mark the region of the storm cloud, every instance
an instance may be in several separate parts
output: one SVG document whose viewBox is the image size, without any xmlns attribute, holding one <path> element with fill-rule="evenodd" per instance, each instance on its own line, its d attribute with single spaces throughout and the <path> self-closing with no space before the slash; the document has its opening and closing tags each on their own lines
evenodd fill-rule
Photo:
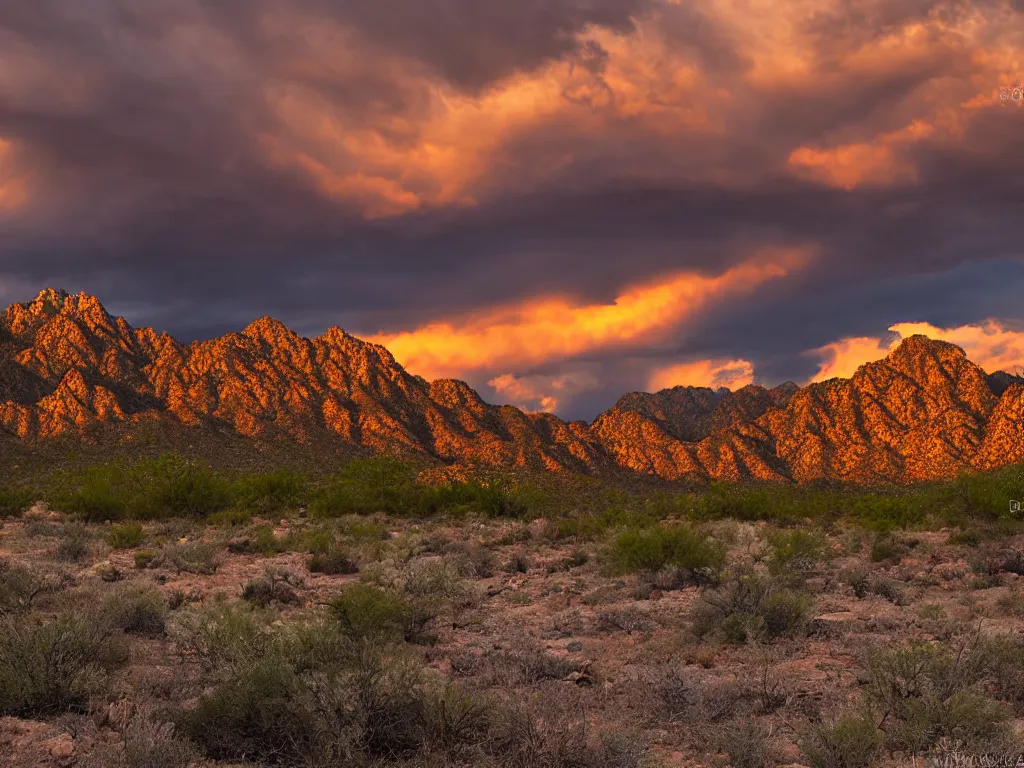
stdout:
<svg viewBox="0 0 1024 768">
<path fill-rule="evenodd" d="M 996 321 L 1009 328 L 1024 318 L 1011 289 L 1023 275 L 1020 223 L 1024 204 L 1024 109 L 1000 103 L 999 88 L 1023 78 L 1024 18 L 1019 3 L 1000 0 L 809 0 L 784 6 L 768 0 L 528 0 L 516 3 L 440 0 L 357 2 L 249 0 L 43 0 L 37 3 L 0 3 L 0 301 L 27 300 L 45 285 L 97 294 L 112 311 L 191 341 L 237 329 L 268 313 L 310 336 L 334 325 L 388 344 L 413 373 L 464 377 L 491 399 L 588 418 L 629 389 L 673 383 L 809 380 L 818 369 L 811 351 L 845 338 L 881 336 L 893 324 L 923 322 L 946 328 Z M 466 357 L 466 346 L 499 337 L 518 340 L 506 353 Z M 731 274 L 768 275 L 727 289 Z"/>
</svg>

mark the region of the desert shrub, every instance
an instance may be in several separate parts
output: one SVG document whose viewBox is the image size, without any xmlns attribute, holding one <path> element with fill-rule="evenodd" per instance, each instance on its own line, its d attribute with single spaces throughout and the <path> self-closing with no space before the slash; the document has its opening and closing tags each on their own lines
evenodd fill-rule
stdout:
<svg viewBox="0 0 1024 768">
<path fill-rule="evenodd" d="M 875 563 L 886 562 L 899 563 L 903 556 L 907 550 L 905 546 L 890 537 L 880 536 L 875 541 L 870 552 L 870 560 Z"/>
<path fill-rule="evenodd" d="M 720 543 L 713 541 L 707 536 L 684 524 L 677 524 L 668 526 L 626 532 L 619 535 L 614 541 L 606 556 L 609 564 L 616 573 L 643 571 L 657 571 L 667 566 L 675 566 L 696 572 L 704 569 L 715 571 L 721 568 L 725 558 L 725 549 Z"/>
<path fill-rule="evenodd" d="M 213 575 L 220 565 L 221 559 L 219 550 L 214 544 L 200 541 L 175 544 L 167 547 L 164 552 L 164 558 L 180 573 L 188 573 L 200 575 Z"/>
<path fill-rule="evenodd" d="M 196 745 L 175 733 L 173 722 L 164 722 L 149 712 L 137 712 L 131 718 L 123 732 L 123 750 L 114 745 L 101 746 L 79 760 L 76 764 L 85 768 L 188 768 L 196 764 L 199 757 Z"/>
<path fill-rule="evenodd" d="M 563 515 L 546 521 L 544 535 L 550 540 L 558 542 L 566 539 L 591 540 L 605 536 L 609 531 L 650 527 L 658 524 L 661 519 L 646 511 L 631 509 L 619 506 L 613 506 L 594 511 L 590 509 L 573 515 Z"/>
<path fill-rule="evenodd" d="M 229 508 L 224 510 L 210 514 L 207 518 L 207 522 L 211 525 L 219 527 L 236 527 L 250 524 L 252 521 L 252 513 L 247 509 Z"/>
<path fill-rule="evenodd" d="M 785 589 L 771 592 L 759 606 L 759 614 L 763 620 L 767 636 L 773 638 L 794 636 L 804 628 L 808 617 L 812 602 L 810 596 L 795 590 Z"/>
<path fill-rule="evenodd" d="M 316 697 L 290 664 L 277 657 L 265 657 L 234 666 L 224 681 L 213 687 L 212 692 L 201 697 L 197 706 L 184 714 L 179 723 L 182 730 L 202 747 L 207 757 L 217 760 L 249 759 L 272 764 L 287 764 L 321 756 L 330 749 L 328 744 L 320 743 L 319 735 L 314 729 L 319 723 Z"/>
<path fill-rule="evenodd" d="M 975 547 L 979 546 L 982 540 L 982 536 L 978 531 L 972 530 L 965 530 L 950 535 L 948 541 L 949 545 L 958 545 L 971 547 Z"/>
<path fill-rule="evenodd" d="M 312 515 L 329 517 L 350 514 L 367 514 L 377 512 L 386 512 L 397 515 L 407 513 L 416 503 L 415 469 L 411 464 L 387 457 L 353 460 L 347 464 L 338 475 L 328 479 L 312 494 L 309 506 Z"/>
<path fill-rule="evenodd" d="M 578 547 L 573 549 L 564 561 L 564 567 L 568 570 L 585 565 L 589 562 L 590 556 L 588 552 L 581 548 Z"/>
<path fill-rule="evenodd" d="M 790 523 L 825 518 L 834 514 L 840 505 L 840 497 L 829 490 L 811 487 L 776 485 L 751 485 L 723 482 L 714 482 L 698 498 L 692 514 L 699 519 L 731 519 L 751 521 L 762 520 Z"/>
<path fill-rule="evenodd" d="M 524 574 L 529 572 L 530 566 L 530 561 L 526 554 L 518 551 L 511 556 L 505 566 L 504 570 L 508 573 L 513 574 L 520 573 Z"/>
<path fill-rule="evenodd" d="M 824 555 L 826 547 L 825 536 L 819 531 L 810 531 L 802 529 L 797 529 L 790 532 L 776 532 L 769 534 L 768 538 L 771 548 L 768 564 L 769 569 L 775 576 L 785 575 L 804 576 L 813 570 Z"/>
<path fill-rule="evenodd" d="M 229 483 L 205 464 L 172 453 L 141 461 L 134 464 L 114 463 L 86 468 L 72 481 L 73 489 L 59 496 L 58 501 L 62 507 L 88 521 L 116 520 L 125 517 L 141 519 L 156 519 L 175 516 L 207 516 L 228 507 L 230 502 Z"/>
<path fill-rule="evenodd" d="M 298 583 L 297 579 L 290 574 L 268 568 L 263 577 L 251 580 L 243 588 L 242 598 L 246 601 L 265 608 L 273 602 L 278 602 L 284 604 L 292 604 L 300 602 L 294 588 Z"/>
<path fill-rule="evenodd" d="M 1008 736 L 1009 709 L 989 696 L 985 687 L 998 673 L 999 667 L 993 654 L 994 646 L 974 636 L 957 639 L 953 646 L 915 642 L 877 652 L 869 658 L 867 667 L 869 678 L 866 694 L 869 701 L 882 714 L 886 744 L 891 748 L 916 754 L 927 750 L 944 738 L 970 744 L 977 748 L 1003 745 Z"/>
<path fill-rule="evenodd" d="M 206 517 L 228 507 L 230 503 L 230 488 L 228 482 L 206 465 L 172 454 L 168 454 L 156 459 L 140 463 L 132 472 L 140 491 L 132 499 L 129 512 L 132 516 L 140 518 L 158 518 L 172 516 Z"/>
<path fill-rule="evenodd" d="M 1011 550 L 1003 554 L 999 569 L 1001 571 L 1024 576 L 1024 552 L 1017 550 Z"/>
<path fill-rule="evenodd" d="M 719 588 L 703 590 L 692 614 L 692 629 L 699 638 L 717 633 L 730 642 L 746 642 L 751 640 L 772 639 L 796 634 L 804 627 L 811 607 L 810 597 L 796 590 L 782 587 L 774 579 L 751 572 L 740 571 L 729 576 Z"/>
<path fill-rule="evenodd" d="M 453 553 L 459 573 L 464 576 L 475 578 L 489 578 L 495 574 L 498 562 L 497 557 L 491 550 L 478 544 L 467 545 L 460 542 L 454 542 L 447 549 Z"/>
<path fill-rule="evenodd" d="M 881 746 L 881 736 L 868 712 L 848 711 L 832 721 L 812 724 L 801 740 L 801 750 L 811 768 L 867 768 L 872 765 Z"/>
<path fill-rule="evenodd" d="M 50 717 L 70 711 L 82 712 L 86 710 L 90 696 L 100 691 L 110 670 L 125 659 L 123 649 L 116 646 L 102 626 L 79 614 L 64 614 L 42 623 L 9 617 L 0 618 L 0 714 L 28 718 Z"/>
<path fill-rule="evenodd" d="M 690 677 L 675 667 L 659 669 L 650 687 L 660 715 L 670 722 L 678 720 L 700 701 L 700 693 L 697 686 Z"/>
<path fill-rule="evenodd" d="M 901 489 L 883 493 L 875 493 L 863 494 L 852 500 L 848 508 L 848 513 L 852 520 L 867 529 L 882 532 L 914 527 L 924 522 L 932 508 L 930 499 L 924 494 Z"/>
<path fill-rule="evenodd" d="M 258 621 L 249 604 L 242 602 L 229 603 L 214 603 L 199 609 L 185 612 L 177 622 L 175 638 L 184 655 L 197 658 L 203 663 L 205 673 L 210 674 L 271 653 L 274 637 L 271 629 Z"/>
<path fill-rule="evenodd" d="M 130 549 L 139 546 L 144 538 L 143 529 L 138 523 L 128 523 L 126 524 L 116 525 L 112 527 L 107 537 L 108 544 L 116 549 Z"/>
<path fill-rule="evenodd" d="M 308 561 L 308 569 L 312 572 L 333 575 L 344 575 L 357 573 L 360 569 L 357 563 L 344 548 L 333 547 L 327 551 L 314 553 Z"/>
<path fill-rule="evenodd" d="M 970 472 L 961 474 L 956 480 L 948 483 L 940 490 L 939 502 L 946 509 L 947 517 L 953 521 L 961 518 L 987 520 L 995 520 L 1013 518 L 1015 514 L 1009 509 L 1008 500 L 1024 498 L 1024 473 L 1019 466 L 1009 466 L 998 470 L 987 472 Z"/>
<path fill-rule="evenodd" d="M 597 614 L 597 629 L 607 632 L 616 631 L 624 631 L 628 634 L 635 632 L 646 632 L 654 629 L 658 626 L 656 622 L 650 618 L 643 612 L 634 608 L 627 608 L 602 611 Z"/>
<path fill-rule="evenodd" d="M 768 746 L 766 733 L 762 727 L 756 723 L 749 721 L 736 724 L 732 724 L 721 730 L 720 747 L 729 757 L 730 768 L 767 768 L 775 764 L 772 753 Z"/>
<path fill-rule="evenodd" d="M 59 538 L 62 534 L 63 530 L 63 526 L 50 520 L 36 516 L 31 516 L 24 521 L 23 533 L 30 538 L 38 538 L 42 537 L 53 538 Z"/>
<path fill-rule="evenodd" d="M 867 593 L 877 595 L 897 605 L 903 605 L 906 601 L 906 597 L 902 586 L 898 581 L 880 576 L 874 576 L 868 579 L 867 588 Z"/>
<path fill-rule="evenodd" d="M 428 751 L 457 754 L 485 740 L 492 715 L 492 709 L 488 703 L 476 700 L 455 685 L 450 684 L 439 690 L 428 692 L 423 708 L 424 738 Z"/>
<path fill-rule="evenodd" d="M 273 473 L 246 475 L 235 481 L 231 486 L 230 494 L 234 504 L 244 510 L 264 515 L 300 506 L 304 499 L 307 487 L 307 480 L 304 476 L 284 470 Z"/>
<path fill-rule="evenodd" d="M 20 488 L 0 488 L 0 517 L 19 517 L 31 508 L 38 497 L 37 493 L 30 489 Z"/>
<path fill-rule="evenodd" d="M 126 586 L 111 593 L 101 604 L 100 615 L 109 626 L 128 633 L 155 637 L 163 635 L 166 629 L 167 606 L 162 595 L 157 588 L 143 586 Z"/>
<path fill-rule="evenodd" d="M 496 480 L 489 483 L 480 485 L 477 500 L 482 511 L 493 517 L 502 518 L 521 518 L 527 513 L 528 508 L 524 495 L 501 480 Z"/>
<path fill-rule="evenodd" d="M 215 654 L 205 658 L 204 666 L 211 671 L 211 688 L 200 699 L 196 708 L 181 715 L 181 730 L 200 745 L 208 758 L 228 760 L 246 759 L 274 765 L 362 765 L 411 756 L 424 746 L 432 732 L 430 724 L 438 713 L 429 706 L 430 694 L 419 666 L 390 648 L 385 654 L 376 644 L 346 641 L 330 626 L 314 623 L 296 627 L 261 627 L 254 636 L 259 647 L 255 652 L 242 641 L 247 621 L 237 622 L 242 615 L 231 609 L 200 628 L 202 635 L 185 644 L 188 649 L 207 649 Z M 232 638 L 228 654 L 224 643 L 209 643 L 211 637 Z"/>
<path fill-rule="evenodd" d="M 142 550 L 136 552 L 133 557 L 136 568 L 143 569 L 153 567 L 162 560 L 161 556 L 157 553 L 151 550 Z"/>
<path fill-rule="evenodd" d="M 30 610 L 33 599 L 45 588 L 45 582 L 36 571 L 25 566 L 12 563 L 0 557 L 0 616 L 7 614 L 24 612 Z"/>
<path fill-rule="evenodd" d="M 416 632 L 419 617 L 415 615 L 413 607 L 399 594 L 392 590 L 383 589 L 365 584 L 352 584 L 342 594 L 330 600 L 330 605 L 346 632 L 354 638 L 374 638 L 384 641 L 395 641 L 405 639 Z"/>
<path fill-rule="evenodd" d="M 636 739 L 620 733 L 591 731 L 579 707 L 574 707 L 572 702 L 563 703 L 549 699 L 538 702 L 514 702 L 500 709 L 493 718 L 486 749 L 490 753 L 498 757 L 503 768 L 638 768 L 643 755 L 643 749 Z"/>
<path fill-rule="evenodd" d="M 78 563 L 88 558 L 91 553 L 88 533 L 82 525 L 69 525 L 64 528 L 61 538 L 54 551 L 54 558 L 62 562 Z"/>
<path fill-rule="evenodd" d="M 547 680 L 561 680 L 579 669 L 578 663 L 551 654 L 537 645 L 528 643 L 517 650 L 500 650 L 488 652 L 484 657 L 487 678 L 492 684 L 510 688 L 528 684 L 533 684 Z"/>
<path fill-rule="evenodd" d="M 514 485 L 506 478 L 480 479 L 431 485 L 417 482 L 416 469 L 412 464 L 387 457 L 352 460 L 336 475 L 326 480 L 311 495 L 310 512 L 317 516 L 334 516 L 383 512 L 395 515 L 417 514 L 427 516 L 442 512 L 460 514 L 472 510 L 500 518 L 520 518 L 529 509 L 544 504 L 546 494 L 530 485 Z"/>
<path fill-rule="evenodd" d="M 864 568 L 854 568 L 842 571 L 838 576 L 841 582 L 849 585 L 857 598 L 862 599 L 866 597 L 870 592 L 870 575 Z"/>
<path fill-rule="evenodd" d="M 127 494 L 120 488 L 121 474 L 116 466 L 110 465 L 87 468 L 81 474 L 74 489 L 59 495 L 56 501 L 61 510 L 74 514 L 87 522 L 99 522 L 119 519 L 128 512 Z"/>
</svg>

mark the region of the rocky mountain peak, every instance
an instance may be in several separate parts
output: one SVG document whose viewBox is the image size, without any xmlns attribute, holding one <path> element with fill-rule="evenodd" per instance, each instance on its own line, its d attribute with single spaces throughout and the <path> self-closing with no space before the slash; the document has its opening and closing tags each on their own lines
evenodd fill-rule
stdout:
<svg viewBox="0 0 1024 768">
<path fill-rule="evenodd" d="M 448 463 L 469 463 L 584 472 L 630 472 L 675 479 L 683 477 L 785 479 L 922 480 L 1024 460 L 1024 379 L 1001 371 L 988 376 L 955 345 L 918 336 L 907 338 L 884 359 L 862 366 L 851 379 L 835 379 L 801 388 L 791 381 L 770 389 L 755 384 L 732 390 L 681 386 L 654 393 L 630 392 L 590 424 L 488 404 L 467 383 L 449 378 L 428 382 L 405 371 L 385 347 L 358 339 L 335 326 L 309 340 L 269 316 L 258 319 L 237 333 L 189 345 L 109 315 L 96 297 L 48 289 L 29 302 L 11 305 L 0 317 L 0 430 L 31 444 L 57 436 L 79 435 L 86 440 L 112 429 L 132 431 L 134 423 L 169 422 L 198 430 L 229 430 L 248 439 L 313 443 L 332 453 L 349 449 L 417 453 Z"/>
</svg>

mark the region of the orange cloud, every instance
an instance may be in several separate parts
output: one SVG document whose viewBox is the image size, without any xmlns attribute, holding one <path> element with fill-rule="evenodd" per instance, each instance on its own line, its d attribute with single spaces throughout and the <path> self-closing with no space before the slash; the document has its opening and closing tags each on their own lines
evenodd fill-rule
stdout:
<svg viewBox="0 0 1024 768">
<path fill-rule="evenodd" d="M 628 289 L 609 304 L 580 305 L 561 297 L 545 297 L 491 310 L 454 321 L 428 324 L 413 331 L 372 336 L 369 340 L 387 347 L 399 362 L 412 372 L 430 378 L 465 375 L 469 371 L 482 369 L 503 370 L 533 366 L 549 361 L 569 358 L 584 353 L 640 341 L 650 341 L 673 329 L 711 303 L 747 294 L 766 282 L 783 277 L 806 260 L 807 252 L 794 252 L 743 263 L 714 278 L 692 273 L 676 274 L 656 282 Z"/>
<path fill-rule="evenodd" d="M 861 365 L 883 358 L 905 338 L 917 334 L 952 343 L 964 349 L 969 359 L 990 373 L 999 370 L 1013 372 L 1024 368 L 1024 332 L 1007 329 L 997 320 L 989 319 L 980 324 L 971 324 L 950 328 L 940 328 L 924 322 L 898 323 L 888 329 L 896 338 L 853 337 L 845 338 L 808 352 L 822 359 L 821 367 L 811 381 L 816 382 L 835 377 L 851 377 Z"/>
<path fill-rule="evenodd" d="M 918 172 L 906 149 L 914 143 L 960 137 L 971 113 L 991 104 L 995 81 L 1013 62 L 1013 41 L 994 17 L 967 8 L 954 16 L 937 12 L 874 35 L 843 35 L 839 30 L 843 4 L 821 0 L 786 5 L 770 0 L 711 0 L 694 4 L 717 36 L 740 52 L 750 66 L 726 80 L 675 38 L 657 11 L 637 21 L 632 34 L 589 26 L 577 38 L 602 53 L 593 67 L 570 60 L 553 61 L 530 72 L 515 72 L 479 94 L 462 93 L 414 62 L 375 47 L 351 30 L 322 18 L 304 18 L 292 9 L 265 18 L 266 33 L 281 36 L 282 47 L 296 52 L 281 76 L 264 85 L 263 95 L 280 126 L 262 137 L 271 163 L 295 169 L 326 197 L 359 207 L 368 218 L 392 216 L 435 206 L 472 205 L 498 189 L 536 185 L 579 158 L 590 140 L 625 132 L 635 141 L 650 140 L 669 149 L 646 167 L 630 166 L 630 172 L 640 179 L 684 175 L 737 184 L 783 168 L 841 189 L 914 181 Z M 907 126 L 894 131 L 877 125 L 877 116 L 851 117 L 841 129 L 842 141 L 831 145 L 825 137 L 795 148 L 775 146 L 771 135 L 753 138 L 763 144 L 765 166 L 734 168 L 723 162 L 731 133 L 742 129 L 766 102 L 817 92 L 841 94 L 847 88 L 877 81 L 895 71 L 936 71 L 936 76 L 907 97 L 898 114 L 909 114 Z M 399 91 L 403 107 L 351 109 L 309 83 L 342 82 L 365 75 L 371 63 L 376 78 Z M 581 139 L 540 162 L 525 162 L 508 154 L 520 138 L 549 129 Z M 826 46 L 808 18 L 837 16 L 837 29 Z M 695 139 L 716 150 L 696 157 L 684 148 Z"/>
<path fill-rule="evenodd" d="M 871 337 L 848 337 L 812 350 L 806 353 L 822 359 L 818 373 L 810 381 L 818 382 L 838 377 L 843 378 L 850 378 L 862 364 L 884 358 L 900 339 L 894 341 Z"/>
<path fill-rule="evenodd" d="M 720 359 L 704 360 L 675 365 L 655 371 L 651 376 L 647 386 L 650 391 L 657 391 L 677 386 L 695 386 L 717 388 L 724 387 L 734 390 L 753 383 L 754 379 L 754 367 L 751 362 L 740 359 L 733 360 L 721 358 Z"/>
<path fill-rule="evenodd" d="M 830 186 L 848 190 L 866 184 L 889 184 L 905 181 L 914 181 L 917 177 L 916 168 L 902 155 L 901 150 L 908 144 L 928 138 L 936 132 L 934 126 L 919 120 L 898 131 L 880 136 L 875 142 L 844 145 L 829 149 L 802 147 L 792 152 L 789 157 L 790 166 Z"/>
<path fill-rule="evenodd" d="M 553 376 L 543 375 L 516 376 L 511 374 L 503 374 L 488 381 L 489 385 L 494 388 L 499 395 L 510 399 L 512 404 L 528 412 L 538 411 L 553 412 L 569 397 L 595 389 L 599 386 L 599 380 L 593 375 L 583 370 Z"/>
</svg>

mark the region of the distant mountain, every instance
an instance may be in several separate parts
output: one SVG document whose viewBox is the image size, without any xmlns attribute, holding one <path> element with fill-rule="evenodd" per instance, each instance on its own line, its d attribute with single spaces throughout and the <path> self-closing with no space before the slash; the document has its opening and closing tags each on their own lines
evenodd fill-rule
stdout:
<svg viewBox="0 0 1024 768">
<path fill-rule="evenodd" d="M 834 379 L 801 388 L 790 382 L 772 389 L 751 385 L 735 391 L 680 386 L 656 393 L 629 393 L 589 424 L 487 404 L 465 382 L 446 378 L 429 382 L 404 370 L 385 348 L 359 340 L 335 327 L 315 339 L 302 338 L 271 317 L 257 320 L 238 333 L 188 345 L 109 315 L 95 297 L 45 290 L 29 303 L 8 306 L 0 322 L 0 444 L 33 446 L 58 437 L 96 440 L 112 425 L 128 431 L 154 423 L 236 434 L 265 443 L 283 441 L 337 450 L 364 449 L 424 455 L 448 463 L 659 476 L 665 478 L 916 480 L 948 476 L 968 468 L 988 469 L 1024 460 L 1024 379 L 999 371 L 988 376 L 956 346 L 917 335 L 904 340 L 887 358 L 861 367 L 850 379 Z"/>
</svg>

